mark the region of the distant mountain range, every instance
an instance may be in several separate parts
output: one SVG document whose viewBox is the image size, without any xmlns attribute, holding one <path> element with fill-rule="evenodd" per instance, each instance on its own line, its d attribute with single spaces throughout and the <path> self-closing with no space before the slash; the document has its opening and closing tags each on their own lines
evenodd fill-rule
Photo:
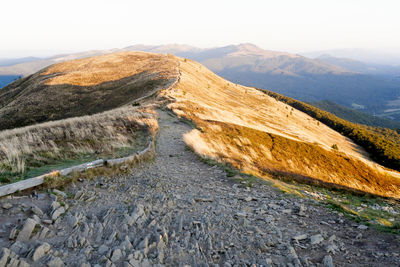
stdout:
<svg viewBox="0 0 400 267">
<path fill-rule="evenodd" d="M 321 60 L 325 62 L 342 68 L 348 71 L 361 73 L 365 74 L 369 74 L 386 76 L 398 79 L 400 79 L 400 66 L 382 65 L 383 64 L 366 63 L 352 59 L 346 58 L 342 58 L 334 57 L 328 54 L 324 54 L 315 59 Z"/>
<path fill-rule="evenodd" d="M 369 65 L 379 65 L 400 66 L 400 51 L 398 48 L 392 49 L 389 48 L 384 51 L 380 51 L 372 49 L 336 49 L 307 52 L 302 53 L 302 55 L 312 58 L 317 58 L 324 55 L 329 55 L 333 57 L 340 58 L 345 58 L 363 62 Z"/>
<path fill-rule="evenodd" d="M 157 53 L 168 53 L 198 61 L 219 75 L 233 82 L 264 89 L 268 89 L 303 101 L 312 102 L 324 100 L 329 100 L 349 108 L 355 108 L 374 115 L 385 116 L 391 119 L 400 120 L 400 101 L 396 101 L 400 96 L 400 68 L 381 65 L 372 65 L 354 60 L 343 58 L 337 58 L 327 55 L 321 55 L 317 58 L 313 59 L 296 54 L 262 49 L 252 44 L 244 44 L 204 49 L 185 45 L 171 44 L 158 46 L 144 45 L 135 45 L 121 49 L 89 51 L 80 53 L 65 55 L 60 55 L 45 59 L 35 60 L 10 66 L 0 67 L 0 75 L 29 75 L 51 64 L 73 59 L 104 54 L 119 51 L 143 51 Z"/>
</svg>

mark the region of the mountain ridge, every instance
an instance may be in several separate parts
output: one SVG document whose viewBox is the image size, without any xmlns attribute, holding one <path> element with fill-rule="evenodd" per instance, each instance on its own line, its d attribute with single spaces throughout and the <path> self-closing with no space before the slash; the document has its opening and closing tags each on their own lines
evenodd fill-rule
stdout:
<svg viewBox="0 0 400 267">
<path fill-rule="evenodd" d="M 193 121 L 202 131 L 195 130 L 187 135 L 186 140 L 199 154 L 226 162 L 246 172 L 269 179 L 272 173 L 291 173 L 296 177 L 301 177 L 325 183 L 334 184 L 381 195 L 396 196 L 396 178 L 389 178 L 387 170 L 373 162 L 363 148 L 301 111 L 293 108 L 256 89 L 232 83 L 220 77 L 199 63 L 172 55 L 128 51 L 101 55 L 59 63 L 46 68 L 30 76 L 17 81 L 0 91 L 0 125 L 1 129 L 13 128 L 47 121 L 92 114 L 134 104 L 140 99 L 156 94 L 156 99 L 168 99 L 171 103 L 167 106 L 177 115 Z M 264 143 L 254 136 L 265 136 Z M 333 144 L 339 147 L 339 152 L 332 149 Z M 380 177 L 380 187 L 376 183 L 376 178 Z M 368 177 L 369 182 L 365 182 L 361 177 Z"/>
</svg>

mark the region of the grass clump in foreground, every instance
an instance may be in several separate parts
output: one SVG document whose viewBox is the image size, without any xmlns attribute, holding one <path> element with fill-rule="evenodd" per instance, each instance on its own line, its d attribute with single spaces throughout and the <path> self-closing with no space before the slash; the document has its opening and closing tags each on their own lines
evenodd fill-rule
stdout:
<svg viewBox="0 0 400 267">
<path fill-rule="evenodd" d="M 152 110 L 144 108 L 139 109 L 131 106 L 125 107 L 94 115 L 51 122 L 0 132 L 0 183 L 9 183 L 50 172 L 55 169 L 61 169 L 97 159 L 116 158 L 134 154 L 132 152 L 143 150 L 147 145 L 158 126 L 156 115 Z"/>
</svg>

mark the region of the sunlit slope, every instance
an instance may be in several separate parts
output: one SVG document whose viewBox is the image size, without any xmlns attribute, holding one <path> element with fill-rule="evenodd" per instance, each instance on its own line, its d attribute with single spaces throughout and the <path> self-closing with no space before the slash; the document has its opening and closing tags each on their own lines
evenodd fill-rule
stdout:
<svg viewBox="0 0 400 267">
<path fill-rule="evenodd" d="M 197 124 L 200 130 L 194 130 L 185 136 L 186 141 L 197 153 L 228 162 L 247 172 L 266 177 L 280 173 L 288 174 L 300 179 L 313 180 L 371 193 L 393 197 L 400 197 L 400 180 L 392 177 L 382 168 L 370 160 L 366 152 L 352 141 L 307 115 L 254 89 L 230 83 L 195 62 L 181 59 L 179 68 L 180 72 L 180 80 L 173 90 L 163 91 L 164 95 L 175 101 L 168 106 L 176 113 L 192 120 Z M 337 146 L 338 150 L 332 149 L 333 144 Z"/>
<path fill-rule="evenodd" d="M 155 93 L 160 89 L 167 88 L 175 82 L 178 76 L 176 59 L 171 56 L 156 54 L 136 52 L 122 52 L 75 60 L 53 65 L 30 76 L 17 81 L 7 86 L 0 91 L 0 130 L 14 128 L 51 120 L 56 120 L 76 116 L 89 115 L 119 107 Z"/>
<path fill-rule="evenodd" d="M 168 106 L 177 114 L 194 121 L 198 128 L 185 135 L 185 140 L 197 153 L 229 163 L 245 172 L 266 178 L 281 176 L 291 179 L 306 180 L 396 198 L 400 198 L 400 179 L 390 176 L 398 174 L 389 172 L 371 160 L 364 150 L 347 138 L 304 113 L 255 89 L 234 84 L 218 76 L 196 62 L 168 55 L 139 52 L 123 52 L 69 61 L 51 66 L 33 75 L 15 82 L 0 91 L 0 129 L 15 128 L 40 122 L 93 114 L 123 106 L 127 106 L 151 95 L 158 93 L 158 97 L 147 102 L 169 99 Z"/>
</svg>

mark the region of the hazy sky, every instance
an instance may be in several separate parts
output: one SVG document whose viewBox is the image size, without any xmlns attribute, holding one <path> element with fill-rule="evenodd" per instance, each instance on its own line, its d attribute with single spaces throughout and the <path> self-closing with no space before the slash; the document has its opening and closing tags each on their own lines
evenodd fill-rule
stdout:
<svg viewBox="0 0 400 267">
<path fill-rule="evenodd" d="M 132 1 L 118 0 L 8 0 L 0 2 L 0 58 L 33 55 L 37 56 L 50 55 L 56 53 L 100 49 L 120 48 L 135 44 L 160 44 L 175 43 L 186 44 L 202 47 L 210 47 L 249 42 L 266 49 L 296 52 L 337 48 L 400 49 L 400 0 L 392 0 L 248 0 L 244 1 L 206 0 L 201 1 L 177 0 L 154 1 L 148 0 Z"/>
</svg>

